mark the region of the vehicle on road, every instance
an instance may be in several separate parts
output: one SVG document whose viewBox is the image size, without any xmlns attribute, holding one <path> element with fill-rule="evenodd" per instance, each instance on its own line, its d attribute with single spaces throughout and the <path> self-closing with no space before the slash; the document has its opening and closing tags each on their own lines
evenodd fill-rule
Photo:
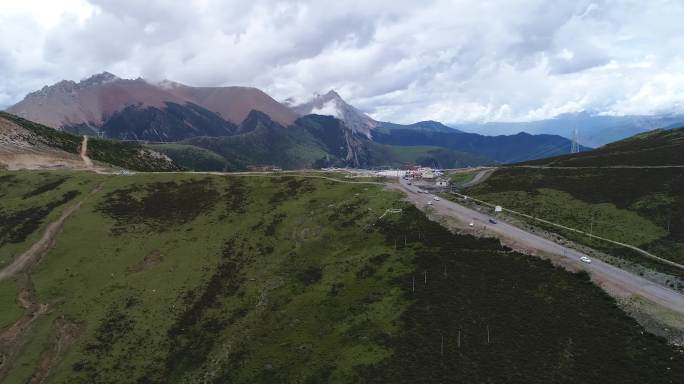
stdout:
<svg viewBox="0 0 684 384">
<path fill-rule="evenodd" d="M 432 201 L 428 201 L 427 204 L 428 205 L 432 205 Z"/>
<path fill-rule="evenodd" d="M 474 222 L 471 221 L 468 225 L 470 226 L 468 227 L 474 227 Z"/>
<path fill-rule="evenodd" d="M 592 261 L 589 257 L 585 256 L 581 256 L 583 257 L 580 257 L 580 259 L 582 262 L 590 264 Z"/>
<path fill-rule="evenodd" d="M 489 221 L 491 224 L 497 224 L 497 221 L 494 219 L 490 218 Z"/>
<path fill-rule="evenodd" d="M 407 185 L 412 185 L 412 183 L 410 182 L 408 182 Z"/>
<path fill-rule="evenodd" d="M 440 198 L 436 196 L 434 198 L 435 201 L 440 201 Z"/>
</svg>

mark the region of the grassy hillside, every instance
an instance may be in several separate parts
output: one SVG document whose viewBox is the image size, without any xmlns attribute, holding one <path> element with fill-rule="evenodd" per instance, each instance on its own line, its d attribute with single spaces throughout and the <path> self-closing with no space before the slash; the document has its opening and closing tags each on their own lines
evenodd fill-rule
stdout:
<svg viewBox="0 0 684 384">
<path fill-rule="evenodd" d="M 588 231 L 600 236 L 634 245 L 660 256 L 684 264 L 684 171 L 677 168 L 649 169 L 592 168 L 582 169 L 546 169 L 510 168 L 498 170 L 483 183 L 468 190 L 467 193 L 487 201 L 571 227 Z M 612 255 L 641 260 L 642 258 L 620 247 L 607 245 L 603 242 L 593 241 L 584 236 L 571 233 L 563 234 L 577 241 L 605 250 Z"/>
<path fill-rule="evenodd" d="M 147 145 L 152 149 L 168 156 L 177 164 L 188 170 L 203 171 L 222 171 L 227 169 L 226 159 L 214 152 L 210 150 L 195 146 L 179 144 L 162 144 L 158 145 Z"/>
<path fill-rule="evenodd" d="M 10 299 L 26 291 L 28 301 L 50 305 L 14 343 L 0 342 L 4 364 L 0 368 L 0 382 L 19 383 L 46 378 L 46 383 L 170 383 L 174 382 L 241 383 L 509 382 L 532 383 L 566 382 L 677 383 L 684 381 L 684 355 L 661 339 L 647 334 L 583 274 L 575 275 L 553 267 L 549 262 L 504 250 L 496 241 L 452 234 L 401 201 L 401 196 L 376 186 L 297 177 L 229 177 L 171 174 L 112 176 L 78 173 L 3 172 L 0 205 L 4 216 L 27 217 L 23 210 L 52 201 L 54 208 L 25 238 L 0 248 L 9 258 L 27 247 L 52 216 L 100 187 L 68 221 L 49 252 L 28 274 L 0 282 L 0 302 L 10 308 L 0 316 L 0 333 L 22 315 Z M 403 213 L 377 218 L 389 207 L 403 207 Z M 76 196 L 62 203 L 64 194 Z"/>
<path fill-rule="evenodd" d="M 138 144 L 111 140 L 89 139 L 88 144 L 88 154 L 91 159 L 127 169 L 141 171 L 169 171 L 180 169 L 177 165 L 153 151 L 149 150 Z M 22 127 L 37 136 L 41 142 L 53 148 L 59 149 L 69 153 L 78 153 L 82 137 L 59 131 L 5 112 L 0 112 L 0 117 L 8 120 Z"/>
<path fill-rule="evenodd" d="M 617 165 L 642 166 L 684 165 L 684 128 L 668 130 L 660 129 L 633 136 L 588 152 L 534 161 L 525 163 L 531 165 L 564 166 L 613 166 Z"/>
<path fill-rule="evenodd" d="M 588 152 L 528 162 L 522 165 L 544 166 L 552 168 L 501 168 L 483 183 L 466 192 L 484 200 L 567 226 L 591 232 L 596 235 L 636 246 L 661 257 L 684 264 L 684 168 L 670 167 L 684 165 L 684 128 L 669 130 L 656 130 L 634 136 Z M 563 231 L 564 236 L 614 255 L 657 268 L 663 267 L 644 258 L 639 253 L 573 233 Z M 681 271 L 665 268 L 670 272 L 681 275 Z M 557 232 L 556 227 L 549 230 Z"/>
</svg>

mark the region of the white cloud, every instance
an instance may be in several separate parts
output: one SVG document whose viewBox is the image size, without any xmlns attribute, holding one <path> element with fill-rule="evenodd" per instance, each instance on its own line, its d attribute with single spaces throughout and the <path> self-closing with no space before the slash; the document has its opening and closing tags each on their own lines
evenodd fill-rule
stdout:
<svg viewBox="0 0 684 384">
<path fill-rule="evenodd" d="M 13 37 L 0 39 L 0 107 L 19 101 L 26 93 L 62 79 L 78 79 L 106 70 L 125 77 L 166 78 L 194 85 L 250 85 L 260 87 L 278 99 L 307 97 L 316 91 L 335 89 L 345 98 L 377 119 L 404 122 L 431 119 L 449 122 L 476 121 L 520 121 L 550 117 L 563 113 L 592 109 L 607 114 L 643 114 L 684 111 L 684 35 L 679 24 L 684 17 L 684 2 L 668 1 L 607 0 L 564 2 L 549 0 L 490 1 L 434 0 L 423 2 L 390 0 L 329 2 L 312 1 L 224 1 L 216 0 L 174 1 L 92 0 L 14 1 L 0 0 L 0 35 Z"/>
<path fill-rule="evenodd" d="M 319 108 L 315 108 L 310 112 L 313 114 L 332 116 L 340 118 L 341 114 L 336 102 L 334 100 L 330 100 Z"/>
</svg>

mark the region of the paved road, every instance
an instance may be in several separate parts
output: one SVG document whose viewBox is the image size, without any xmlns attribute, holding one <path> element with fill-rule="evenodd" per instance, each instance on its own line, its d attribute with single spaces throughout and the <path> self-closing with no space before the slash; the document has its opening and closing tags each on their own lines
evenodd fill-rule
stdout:
<svg viewBox="0 0 684 384">
<path fill-rule="evenodd" d="M 488 178 L 488 177 L 497 169 L 494 168 L 490 169 L 486 169 L 479 172 L 469 181 L 462 184 L 457 187 L 461 188 L 468 188 L 478 184 L 482 182 Z"/>
<path fill-rule="evenodd" d="M 544 252 L 564 257 L 577 266 L 589 272 L 594 280 L 611 292 L 626 295 L 636 294 L 684 315 L 684 296 L 673 290 L 663 287 L 636 275 L 596 259 L 593 259 L 591 264 L 581 262 L 580 257 L 587 255 L 534 234 L 528 232 L 499 220 L 497 224 L 489 223 L 490 216 L 447 200 L 434 201 L 433 196 L 416 192 L 419 188 L 407 185 L 407 181 L 401 179 L 400 188 L 406 193 L 410 201 L 420 207 L 424 206 L 428 201 L 432 201 L 432 206 L 439 214 L 456 218 L 458 220 L 466 223 L 473 222 L 476 228 L 482 228 L 486 225 L 486 230 L 502 238 L 510 239 L 524 249 Z"/>
</svg>

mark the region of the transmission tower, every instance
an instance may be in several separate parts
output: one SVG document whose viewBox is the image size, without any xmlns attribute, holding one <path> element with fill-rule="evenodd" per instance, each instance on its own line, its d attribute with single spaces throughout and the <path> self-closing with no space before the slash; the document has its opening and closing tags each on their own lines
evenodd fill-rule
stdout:
<svg viewBox="0 0 684 384">
<path fill-rule="evenodd" d="M 579 150 L 578 135 L 578 130 L 575 128 L 573 131 L 571 146 L 571 153 L 577 153 L 581 150 Z"/>
</svg>

